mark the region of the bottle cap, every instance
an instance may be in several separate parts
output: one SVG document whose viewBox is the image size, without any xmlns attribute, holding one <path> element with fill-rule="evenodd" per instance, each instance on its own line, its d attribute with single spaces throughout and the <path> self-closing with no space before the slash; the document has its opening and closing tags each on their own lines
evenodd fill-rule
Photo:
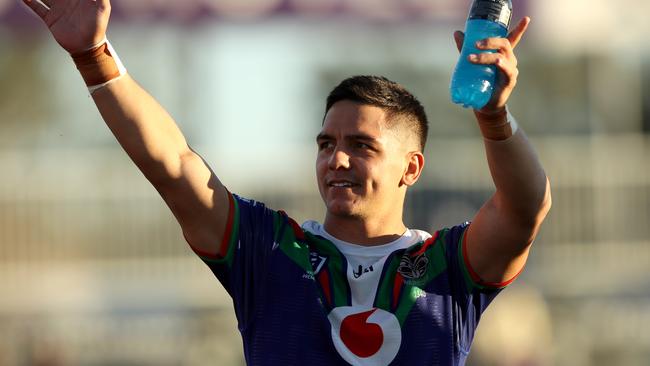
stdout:
<svg viewBox="0 0 650 366">
<path fill-rule="evenodd" d="M 512 15 L 512 4 L 511 0 L 475 0 L 470 10 L 468 19 L 482 19 L 497 22 L 508 28 Z"/>
</svg>

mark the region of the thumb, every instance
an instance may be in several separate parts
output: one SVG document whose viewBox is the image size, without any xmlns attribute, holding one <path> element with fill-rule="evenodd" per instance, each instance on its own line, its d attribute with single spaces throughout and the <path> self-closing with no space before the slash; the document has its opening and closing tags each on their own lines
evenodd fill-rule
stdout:
<svg viewBox="0 0 650 366">
<path fill-rule="evenodd" d="M 50 9 L 41 2 L 36 0 L 23 0 L 24 3 L 37 15 L 42 19 L 44 19 L 47 14 L 49 10 Z"/>
<path fill-rule="evenodd" d="M 459 52 L 463 49 L 462 48 L 464 40 L 464 33 L 461 31 L 455 31 L 454 34 L 453 34 L 456 45 Z"/>
</svg>

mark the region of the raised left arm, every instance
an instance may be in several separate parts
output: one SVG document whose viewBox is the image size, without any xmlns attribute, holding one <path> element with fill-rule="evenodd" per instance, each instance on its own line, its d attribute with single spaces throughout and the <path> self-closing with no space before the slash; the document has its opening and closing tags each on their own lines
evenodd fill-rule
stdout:
<svg viewBox="0 0 650 366">
<path fill-rule="evenodd" d="M 506 103 L 515 86 L 518 74 L 517 63 L 513 50 L 527 29 L 531 18 L 525 17 L 506 38 L 491 38 L 482 41 L 477 45 L 479 49 L 490 49 L 498 52 L 470 55 L 470 62 L 496 65 L 498 72 L 497 83 L 491 101 L 483 108 L 475 112 L 484 140 L 488 164 L 497 191 L 483 206 L 476 215 L 468 230 L 463 248 L 464 256 L 477 280 L 483 284 L 500 287 L 510 282 L 523 268 L 527 259 L 530 247 L 551 205 L 550 184 L 537 155 L 524 133 L 507 111 Z M 455 38 L 458 45 L 462 45 L 463 36 L 461 32 L 455 32 Z"/>
</svg>

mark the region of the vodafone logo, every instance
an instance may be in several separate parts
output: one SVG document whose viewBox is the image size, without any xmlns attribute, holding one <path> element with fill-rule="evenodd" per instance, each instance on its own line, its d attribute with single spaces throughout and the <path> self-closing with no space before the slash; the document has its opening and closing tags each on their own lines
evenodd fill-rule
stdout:
<svg viewBox="0 0 650 366">
<path fill-rule="evenodd" d="M 332 327 L 331 336 L 336 349 L 343 359 L 352 365 L 367 366 L 386 366 L 394 359 L 398 352 L 401 344 L 401 330 L 398 319 L 391 313 L 381 309 L 356 306 L 347 306 L 333 309 L 328 316 Z"/>
</svg>

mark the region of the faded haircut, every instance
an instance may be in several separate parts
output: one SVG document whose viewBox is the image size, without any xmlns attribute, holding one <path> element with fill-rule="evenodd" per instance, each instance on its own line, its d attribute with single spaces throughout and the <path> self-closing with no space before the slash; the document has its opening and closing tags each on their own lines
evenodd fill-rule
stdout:
<svg viewBox="0 0 650 366">
<path fill-rule="evenodd" d="M 425 148 L 428 132 L 428 121 L 424 108 L 417 98 L 401 85 L 384 77 L 363 75 L 350 77 L 344 80 L 332 90 L 327 98 L 325 116 L 335 103 L 343 100 L 347 100 L 366 105 L 379 107 L 386 111 L 388 120 L 392 127 L 398 125 L 405 127 L 416 136 L 421 152 Z"/>
</svg>

